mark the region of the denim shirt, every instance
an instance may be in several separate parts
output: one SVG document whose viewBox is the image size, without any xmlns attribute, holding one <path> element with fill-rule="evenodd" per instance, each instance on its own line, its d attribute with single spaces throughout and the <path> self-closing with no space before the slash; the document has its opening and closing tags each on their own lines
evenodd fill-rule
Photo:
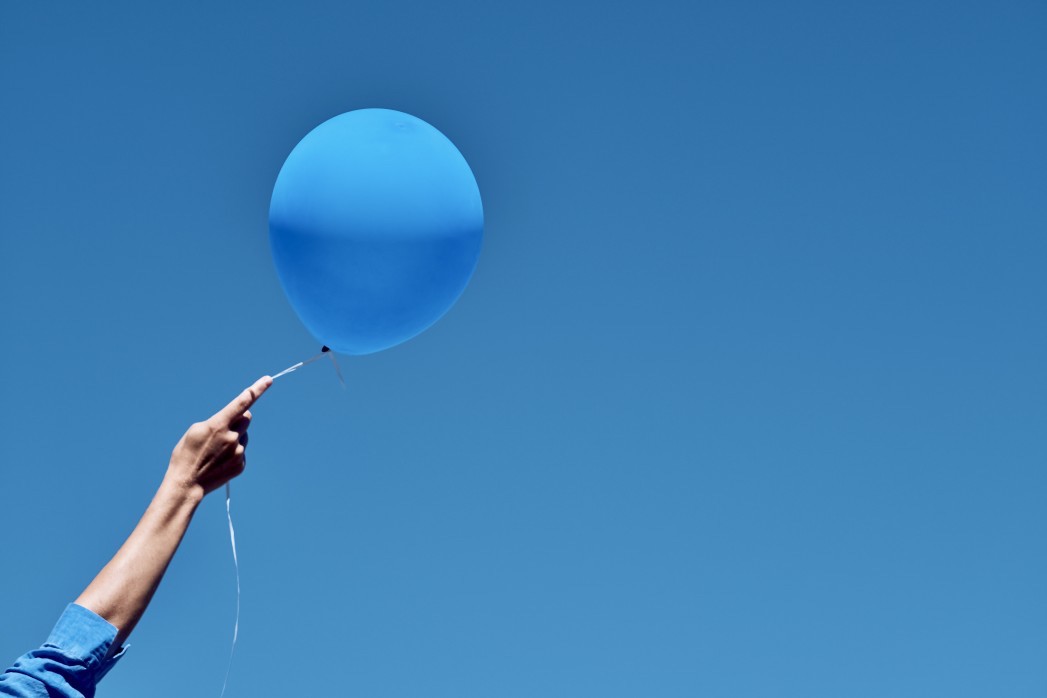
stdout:
<svg viewBox="0 0 1047 698">
<path fill-rule="evenodd" d="M 93 698 L 96 685 L 125 653 L 126 646 L 112 657 L 105 659 L 116 636 L 118 629 L 91 611 L 76 604 L 69 604 L 55 626 L 47 640 L 41 647 L 20 657 L 10 669 L 0 675 L 0 696 L 16 696 L 22 698 Z"/>
</svg>

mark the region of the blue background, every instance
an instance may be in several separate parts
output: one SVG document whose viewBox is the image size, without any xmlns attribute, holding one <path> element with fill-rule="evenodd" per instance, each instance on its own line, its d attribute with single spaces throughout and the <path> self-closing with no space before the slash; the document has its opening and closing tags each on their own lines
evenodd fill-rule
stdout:
<svg viewBox="0 0 1047 698">
<path fill-rule="evenodd" d="M 1046 432 L 1047 6 L 1040 2 L 944 2 L 488 3 L 138 3 L 6 2 L 0 5 L 0 209 L 2 561 L 0 655 L 11 659 L 35 644 L 130 531 L 162 476 L 170 450 L 189 422 L 206 417 L 250 382 L 317 350 L 282 295 L 267 247 L 267 207 L 278 169 L 296 141 L 327 117 L 373 105 L 411 112 L 445 132 L 470 162 L 484 198 L 487 232 L 478 270 L 461 300 L 435 327 L 403 346 L 343 363 L 348 390 L 320 363 L 277 383 L 256 409 L 247 474 L 233 484 L 244 588 L 241 636 L 228 696 L 1042 696 L 1047 689 Z M 236 594 L 221 497 L 206 500 L 124 662 L 102 685 L 103 697 L 218 695 L 225 669 Z"/>
</svg>

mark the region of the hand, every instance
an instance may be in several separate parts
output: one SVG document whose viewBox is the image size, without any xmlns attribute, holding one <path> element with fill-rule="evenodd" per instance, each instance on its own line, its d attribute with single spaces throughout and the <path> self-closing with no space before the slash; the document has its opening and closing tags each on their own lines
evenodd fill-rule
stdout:
<svg viewBox="0 0 1047 698">
<path fill-rule="evenodd" d="M 267 375 L 257 381 L 221 410 L 206 421 L 193 424 L 174 448 L 168 470 L 168 476 L 181 486 L 198 493 L 200 497 L 220 487 L 243 472 L 245 465 L 245 451 L 248 440 L 247 429 L 251 419 L 250 407 L 272 385 L 272 379 Z"/>
</svg>

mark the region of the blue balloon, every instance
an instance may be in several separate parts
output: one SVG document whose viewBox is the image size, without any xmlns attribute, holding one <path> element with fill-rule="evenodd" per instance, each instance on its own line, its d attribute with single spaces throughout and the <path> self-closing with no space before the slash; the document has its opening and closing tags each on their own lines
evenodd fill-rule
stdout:
<svg viewBox="0 0 1047 698">
<path fill-rule="evenodd" d="M 291 151 L 276 180 L 269 213 L 271 251 L 284 292 L 303 323 L 319 342 L 341 353 L 360 355 L 379 351 L 410 339 L 436 322 L 461 295 L 475 268 L 481 247 L 483 224 L 482 204 L 476 181 L 463 156 L 443 134 L 427 123 L 411 115 L 387 109 L 362 109 L 341 114 L 317 126 Z"/>
</svg>

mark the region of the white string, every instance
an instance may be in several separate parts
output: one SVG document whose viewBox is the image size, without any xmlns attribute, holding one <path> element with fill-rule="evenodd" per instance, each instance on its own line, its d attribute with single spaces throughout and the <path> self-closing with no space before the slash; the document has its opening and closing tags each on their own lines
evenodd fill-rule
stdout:
<svg viewBox="0 0 1047 698">
<path fill-rule="evenodd" d="M 236 588 L 237 592 L 236 615 L 234 627 L 234 631 L 228 665 L 221 695 L 224 698 L 231 669 L 232 660 L 234 655 L 238 637 L 238 631 L 240 612 L 240 600 L 241 594 L 239 570 L 234 528 L 231 513 L 231 484 L 227 482 L 225 488 L 227 517 L 235 570 L 236 572 Z"/>
<path fill-rule="evenodd" d="M 343 390 L 347 388 L 339 366 L 336 360 L 333 352 L 327 352 L 329 357 L 330 357 L 339 381 Z"/>
<path fill-rule="evenodd" d="M 225 486 L 227 518 L 236 576 L 237 602 L 233 636 L 228 664 L 221 694 L 223 698 L 227 688 L 233 658 L 237 643 L 240 613 L 241 595 L 240 576 L 235 537 L 235 532 L 231 515 L 231 485 L 227 482 Z M 325 347 L 320 353 L 304 361 L 299 362 L 272 376 L 273 380 L 280 377 L 293 372 L 305 365 L 322 358 L 326 353 L 330 356 L 338 378 L 344 390 L 345 383 L 333 352 Z"/>
<path fill-rule="evenodd" d="M 305 365 L 322 358 L 326 352 L 322 352 L 304 361 L 299 362 L 278 373 L 272 377 L 273 380 L 295 371 Z"/>
</svg>

